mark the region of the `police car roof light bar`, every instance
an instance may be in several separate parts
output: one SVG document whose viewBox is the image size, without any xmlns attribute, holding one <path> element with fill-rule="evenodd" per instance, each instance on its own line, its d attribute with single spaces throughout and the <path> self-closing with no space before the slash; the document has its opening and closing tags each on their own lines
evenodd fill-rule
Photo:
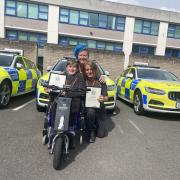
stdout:
<svg viewBox="0 0 180 180">
<path fill-rule="evenodd" d="M 134 62 L 133 66 L 143 66 L 144 68 L 144 66 L 148 67 L 150 65 L 148 63 L 142 62 Z"/>
<path fill-rule="evenodd" d="M 15 49 L 5 48 L 4 51 L 6 53 L 10 53 L 19 55 L 23 56 L 24 55 L 24 51 L 20 49 Z"/>
</svg>

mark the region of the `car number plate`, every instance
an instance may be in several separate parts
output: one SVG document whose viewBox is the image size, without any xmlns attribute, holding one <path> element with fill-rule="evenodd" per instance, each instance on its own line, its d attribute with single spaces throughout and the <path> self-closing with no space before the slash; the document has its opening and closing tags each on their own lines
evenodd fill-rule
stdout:
<svg viewBox="0 0 180 180">
<path fill-rule="evenodd" d="M 180 102 L 176 102 L 176 108 L 179 109 L 180 109 Z"/>
</svg>

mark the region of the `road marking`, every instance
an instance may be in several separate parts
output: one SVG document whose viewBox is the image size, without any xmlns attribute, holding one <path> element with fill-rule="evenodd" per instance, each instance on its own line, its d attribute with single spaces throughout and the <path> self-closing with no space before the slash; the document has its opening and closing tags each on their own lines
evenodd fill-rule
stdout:
<svg viewBox="0 0 180 180">
<path fill-rule="evenodd" d="M 12 109 L 13 111 L 17 111 L 23 108 L 34 101 L 36 100 L 34 99 L 32 99 L 32 100 L 16 108 Z"/>
<path fill-rule="evenodd" d="M 132 126 L 133 124 L 133 128 L 134 126 L 135 128 L 140 134 L 144 135 L 144 133 L 142 131 L 132 120 L 128 119 L 128 121 L 129 121 Z"/>
<path fill-rule="evenodd" d="M 120 125 L 118 124 L 116 124 L 118 128 L 119 129 L 121 134 L 124 134 L 124 132 Z"/>
</svg>

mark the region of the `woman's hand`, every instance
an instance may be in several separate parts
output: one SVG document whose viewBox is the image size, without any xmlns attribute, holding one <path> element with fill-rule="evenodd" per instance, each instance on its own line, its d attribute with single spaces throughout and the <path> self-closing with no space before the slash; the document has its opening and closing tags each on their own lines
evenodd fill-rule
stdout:
<svg viewBox="0 0 180 180">
<path fill-rule="evenodd" d="M 44 88 L 44 90 L 46 93 L 50 93 L 51 89 L 47 88 Z"/>
<path fill-rule="evenodd" d="M 60 94 L 63 96 L 67 95 L 66 94 L 66 92 L 64 91 Z"/>
<path fill-rule="evenodd" d="M 100 102 L 104 102 L 108 100 L 108 96 L 100 96 L 98 100 Z"/>
<path fill-rule="evenodd" d="M 104 74 L 103 76 L 102 74 L 99 79 L 99 82 L 103 84 L 106 83 L 105 78 Z"/>
<path fill-rule="evenodd" d="M 104 102 L 104 96 L 100 96 L 98 100 L 100 102 Z"/>
</svg>

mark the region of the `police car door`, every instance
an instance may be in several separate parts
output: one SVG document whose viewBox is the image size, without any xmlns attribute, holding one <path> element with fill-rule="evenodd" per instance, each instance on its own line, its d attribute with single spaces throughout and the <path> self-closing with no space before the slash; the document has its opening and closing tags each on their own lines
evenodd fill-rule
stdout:
<svg viewBox="0 0 180 180">
<path fill-rule="evenodd" d="M 31 61 L 25 58 L 24 59 L 24 60 L 26 64 L 27 68 L 25 70 L 27 74 L 26 89 L 29 91 L 31 91 L 35 89 L 38 77 L 37 79 L 37 77 L 36 72 L 33 67 L 33 65 Z"/>
<path fill-rule="evenodd" d="M 133 96 L 134 92 L 133 87 L 133 82 L 135 78 L 135 69 L 134 68 L 130 68 L 130 71 L 129 69 L 128 74 L 126 74 L 125 89 L 125 98 L 131 101 L 133 101 Z"/>
<path fill-rule="evenodd" d="M 25 64 L 22 58 L 23 57 L 18 56 L 20 57 L 16 57 L 15 64 L 15 68 L 16 68 L 18 72 L 19 78 L 17 93 L 18 94 L 22 94 L 26 92 L 26 86 L 27 74 L 25 70 Z"/>
<path fill-rule="evenodd" d="M 125 95 L 125 86 L 126 78 L 126 74 L 128 74 L 129 69 L 128 69 L 126 70 L 125 70 L 119 78 L 118 81 L 117 90 L 118 96 L 124 97 Z"/>
</svg>

